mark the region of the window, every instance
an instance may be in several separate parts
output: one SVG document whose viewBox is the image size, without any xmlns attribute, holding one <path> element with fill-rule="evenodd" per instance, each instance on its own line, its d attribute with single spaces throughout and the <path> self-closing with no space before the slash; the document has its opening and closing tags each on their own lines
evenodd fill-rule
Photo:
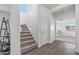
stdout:
<svg viewBox="0 0 79 59">
<path fill-rule="evenodd" d="M 27 12 L 27 5 L 25 4 L 20 4 L 19 7 L 20 12 L 23 13 Z"/>
</svg>

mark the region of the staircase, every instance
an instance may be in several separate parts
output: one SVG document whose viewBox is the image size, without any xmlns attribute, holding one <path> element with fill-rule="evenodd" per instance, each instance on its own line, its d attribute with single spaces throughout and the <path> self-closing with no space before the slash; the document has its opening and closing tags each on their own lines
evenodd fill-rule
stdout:
<svg viewBox="0 0 79 59">
<path fill-rule="evenodd" d="M 37 45 L 35 41 L 32 36 L 32 35 L 29 30 L 25 24 L 23 24 L 22 26 L 21 24 L 22 31 L 20 33 L 21 45 L 21 53 L 22 55 L 26 54 L 31 51 L 37 48 Z"/>
</svg>

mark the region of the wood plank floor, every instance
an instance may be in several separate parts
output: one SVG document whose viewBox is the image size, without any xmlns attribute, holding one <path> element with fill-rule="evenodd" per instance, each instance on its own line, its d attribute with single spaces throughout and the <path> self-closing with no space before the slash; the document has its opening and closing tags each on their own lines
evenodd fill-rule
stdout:
<svg viewBox="0 0 79 59">
<path fill-rule="evenodd" d="M 75 55 L 74 48 L 75 50 L 75 44 L 73 44 L 66 42 L 58 40 L 55 40 L 53 43 L 49 44 L 47 44 L 45 45 L 40 48 L 34 50 L 26 54 L 27 55 Z"/>
<path fill-rule="evenodd" d="M 58 36 L 57 35 L 56 40 L 67 41 L 65 42 L 75 43 L 75 37 L 65 36 Z"/>
</svg>

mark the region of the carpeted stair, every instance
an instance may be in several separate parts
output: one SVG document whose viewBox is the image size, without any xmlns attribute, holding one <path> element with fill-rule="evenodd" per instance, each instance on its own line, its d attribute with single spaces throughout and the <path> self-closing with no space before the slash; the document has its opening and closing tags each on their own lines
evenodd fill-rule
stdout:
<svg viewBox="0 0 79 59">
<path fill-rule="evenodd" d="M 20 33 L 21 45 L 21 53 L 22 55 L 26 54 L 31 51 L 37 48 L 37 44 L 34 39 L 31 33 L 25 24 L 23 24 L 22 26 L 21 24 L 22 31 Z"/>
</svg>

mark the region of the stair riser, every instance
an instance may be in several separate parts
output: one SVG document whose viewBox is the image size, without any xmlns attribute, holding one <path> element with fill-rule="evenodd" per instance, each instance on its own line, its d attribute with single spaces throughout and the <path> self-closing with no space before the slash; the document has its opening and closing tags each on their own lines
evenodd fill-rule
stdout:
<svg viewBox="0 0 79 59">
<path fill-rule="evenodd" d="M 26 38 L 28 39 L 24 38 L 26 39 L 21 39 L 21 42 L 31 40 L 33 40 L 33 38 Z"/>
<path fill-rule="evenodd" d="M 20 32 L 20 34 L 27 34 L 28 33 L 29 34 L 31 32 Z"/>
<path fill-rule="evenodd" d="M 25 54 L 31 51 L 32 51 L 32 50 L 37 48 L 37 45 L 33 46 L 29 48 L 21 50 L 22 53 L 20 54 Z"/>
<path fill-rule="evenodd" d="M 31 41 L 33 42 L 27 42 L 29 43 L 25 42 L 27 43 L 22 43 L 21 46 L 21 48 L 27 46 L 31 45 L 35 43 L 35 41 Z"/>
<path fill-rule="evenodd" d="M 30 31 L 28 29 L 24 28 L 23 27 L 22 31 Z"/>
<path fill-rule="evenodd" d="M 20 37 L 23 37 L 32 36 L 32 34 L 29 34 L 25 35 L 20 35 Z"/>
</svg>

